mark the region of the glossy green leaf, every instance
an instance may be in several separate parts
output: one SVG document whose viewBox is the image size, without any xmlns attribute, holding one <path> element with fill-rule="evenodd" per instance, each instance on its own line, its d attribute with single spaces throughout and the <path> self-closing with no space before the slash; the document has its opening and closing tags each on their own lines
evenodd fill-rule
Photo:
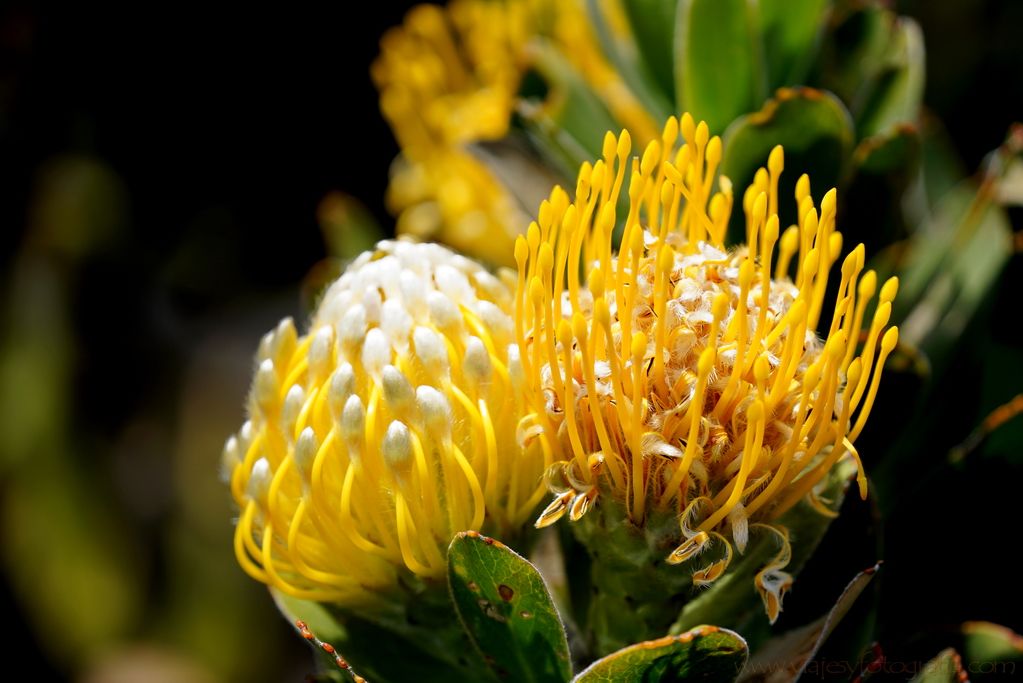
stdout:
<svg viewBox="0 0 1023 683">
<path fill-rule="evenodd" d="M 859 118 L 859 128 L 861 136 L 871 136 L 889 130 L 899 123 L 913 123 L 917 120 L 923 95 L 925 78 L 925 53 L 922 31 L 914 20 L 899 16 L 893 29 L 887 57 L 879 71 L 873 93 Z"/>
<path fill-rule="evenodd" d="M 925 664 L 916 676 L 910 680 L 914 683 L 958 683 L 966 678 L 966 674 L 963 668 L 960 655 L 952 648 L 947 648 Z"/>
<path fill-rule="evenodd" d="M 622 5 L 631 27 L 635 43 L 643 59 L 647 70 L 661 91 L 669 97 L 673 97 L 675 85 L 673 70 L 673 46 L 676 23 L 677 0 L 623 0 Z"/>
<path fill-rule="evenodd" d="M 769 83 L 772 88 L 803 84 L 807 73 L 815 58 L 831 7 L 831 0 L 760 0 L 759 5 L 760 26 L 764 47 Z"/>
<path fill-rule="evenodd" d="M 878 571 L 880 564 L 858 573 L 842 592 L 835 604 L 826 614 L 816 621 L 772 639 L 759 647 L 750 667 L 750 675 L 742 679 L 764 683 L 779 683 L 798 679 L 806 669 L 808 663 L 814 659 L 821 647 L 848 612 Z"/>
<path fill-rule="evenodd" d="M 448 577 L 451 594 L 458 615 L 474 643 L 492 670 L 503 680 L 526 681 L 568 681 L 571 676 L 571 664 L 564 627 L 542 577 L 530 563 L 502 543 L 474 532 L 462 532 L 454 538 L 448 550 Z"/>
<path fill-rule="evenodd" d="M 680 0 L 675 37 L 675 73 L 677 110 L 690 112 L 696 120 L 706 120 L 712 134 L 720 134 L 738 116 L 754 110 L 765 97 L 766 88 L 757 32 L 754 4 L 744 0 Z"/>
<path fill-rule="evenodd" d="M 747 643 L 737 633 L 712 626 L 700 626 L 687 632 L 629 646 L 595 662 L 574 679 L 575 683 L 651 682 L 718 681 L 723 683 L 735 680 L 745 665 L 748 655 Z"/>
<path fill-rule="evenodd" d="M 812 193 L 818 200 L 829 189 L 837 185 L 844 172 L 844 163 L 851 151 L 854 137 L 852 119 L 840 100 L 829 92 L 807 88 L 786 88 L 778 91 L 773 99 L 769 100 L 760 111 L 739 118 L 725 131 L 722 173 L 731 179 L 736 196 L 736 202 L 741 207 L 742 193 L 751 182 L 757 169 L 764 166 L 773 147 L 780 144 L 785 150 L 785 170 L 779 186 L 779 216 L 784 227 L 796 222 L 794 194 L 795 183 L 802 173 L 810 174 Z M 732 216 L 732 239 L 742 240 L 743 212 L 737 209 Z"/>
</svg>

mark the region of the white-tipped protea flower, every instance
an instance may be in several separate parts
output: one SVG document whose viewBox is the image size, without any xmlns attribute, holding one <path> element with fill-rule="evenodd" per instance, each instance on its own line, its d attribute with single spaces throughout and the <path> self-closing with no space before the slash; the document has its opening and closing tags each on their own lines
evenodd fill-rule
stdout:
<svg viewBox="0 0 1023 683">
<path fill-rule="evenodd" d="M 835 226 L 836 194 L 832 189 L 816 206 L 806 175 L 797 183 L 798 225 L 780 226 L 778 184 L 783 165 L 782 148 L 776 148 L 742 198 L 747 243 L 731 250 L 724 245 L 733 203 L 731 182 L 715 173 L 722 154 L 721 140 L 686 115 L 668 120 L 661 137 L 633 159 L 629 132 L 606 137 L 603 158 L 580 169 L 574 200 L 558 188 L 540 208 L 538 219 L 517 242 L 518 282 L 515 304 L 516 331 L 529 393 L 535 402 L 528 433 L 554 452 L 555 463 L 546 474 L 554 499 L 535 524 L 544 527 L 568 515 L 599 565 L 626 572 L 630 559 L 615 556 L 628 550 L 610 539 L 615 533 L 643 535 L 661 569 L 689 576 L 695 586 L 708 586 L 724 576 L 735 552 L 744 552 L 752 535 L 770 537 L 776 549 L 754 580 L 772 622 L 793 579 L 783 570 L 790 558 L 790 540 L 783 518 L 796 504 L 806 500 L 824 514 L 834 514 L 816 498 L 822 483 L 840 460 L 855 460 L 861 494 L 867 490 L 855 445 L 875 401 L 885 359 L 897 343 L 898 331 L 887 326 L 897 282 L 894 277 L 878 289 L 875 272 L 865 270 L 862 244 L 842 258 L 842 236 Z M 627 583 L 607 569 L 597 583 Z M 616 254 L 612 236 L 618 223 L 625 225 Z M 837 263 L 841 274 L 836 287 L 829 275 Z M 643 557 L 636 561 L 637 572 L 650 570 Z"/>
<path fill-rule="evenodd" d="M 254 578 L 292 597 L 356 609 L 419 579 L 428 583 L 445 575 L 445 552 L 454 533 L 474 528 L 507 537 L 526 524 L 544 495 L 540 480 L 546 464 L 541 448 L 519 450 L 516 429 L 525 408 L 522 376 L 511 316 L 512 290 L 484 268 L 437 245 L 382 241 L 374 251 L 362 254 L 325 293 L 304 337 L 288 318 L 262 339 L 249 404 L 249 419 L 227 443 L 224 458 L 233 496 L 241 510 L 235 536 L 235 553 L 243 569 Z"/>
</svg>

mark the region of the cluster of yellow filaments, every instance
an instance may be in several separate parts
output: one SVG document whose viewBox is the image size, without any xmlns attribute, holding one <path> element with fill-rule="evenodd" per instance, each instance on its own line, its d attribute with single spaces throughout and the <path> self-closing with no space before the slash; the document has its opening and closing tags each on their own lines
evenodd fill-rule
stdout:
<svg viewBox="0 0 1023 683">
<path fill-rule="evenodd" d="M 299 338 L 289 318 L 263 339 L 250 399 L 250 420 L 226 443 L 224 463 L 241 515 L 236 528 L 235 551 L 241 566 L 254 578 L 295 597 L 354 606 L 394 588 L 403 572 L 434 579 L 444 575 L 446 549 L 455 532 L 486 528 L 504 536 L 523 526 L 544 496 L 540 477 L 551 458 L 539 449 L 514 450 L 518 419 L 525 411 L 522 373 L 510 315 L 512 289 L 480 266 L 437 245 L 382 241 L 373 252 L 362 254 L 326 292 L 307 336 Z"/>
<path fill-rule="evenodd" d="M 432 5 L 417 6 L 409 12 L 403 25 L 386 33 L 381 42 L 381 54 L 372 67 L 372 77 L 381 94 L 381 108 L 403 152 L 394 165 L 387 199 L 390 209 L 398 215 L 397 231 L 424 239 L 440 239 L 462 251 L 502 264 L 510 264 L 511 242 L 528 220 L 528 213 L 468 146 L 476 142 L 501 140 L 508 132 L 521 81 L 530 66 L 539 40 L 550 40 L 624 123 L 639 131 L 651 128 L 650 119 L 600 53 L 588 29 L 581 0 L 455 0 L 443 8 Z"/>
<path fill-rule="evenodd" d="M 683 563 L 716 546 L 716 560 L 694 571 L 694 584 L 707 585 L 722 576 L 732 556 L 732 544 L 743 552 L 752 531 L 774 535 L 782 549 L 755 579 L 773 622 L 792 577 L 781 570 L 789 559 L 788 531 L 775 521 L 803 498 L 830 514 L 814 494 L 837 462 L 846 457 L 855 458 L 861 495 L 867 484 L 854 446 L 876 398 L 883 364 L 897 342 L 897 328 L 886 329 L 898 283 L 894 277 L 882 286 L 869 326 L 862 328 L 877 287 L 876 273 L 864 270 L 864 248 L 860 244 L 843 259 L 832 318 L 819 329 L 831 268 L 839 259 L 843 240 L 835 225 L 836 193 L 830 190 L 816 207 L 805 174 L 797 183 L 798 224 L 779 231 L 778 186 L 783 164 L 782 148 L 776 147 L 743 197 L 747 244 L 728 251 L 724 246 L 733 200 L 730 180 L 715 175 L 722 153 L 721 141 L 687 114 L 667 122 L 660 139 L 647 144 L 641 158 L 630 158 L 630 134 L 606 135 L 602 159 L 580 170 L 574 201 L 556 188 L 514 250 L 519 269 L 515 304 L 516 332 L 531 396 L 538 400 L 528 428 L 531 435 L 550 442 L 556 462 L 546 474 L 555 499 L 535 523 L 543 527 L 566 515 L 577 521 L 600 499 L 623 507 L 637 526 L 655 511 L 677 514 L 684 542 L 667 558 L 669 563 Z M 628 210 L 617 256 L 611 249 L 622 187 L 627 187 Z"/>
</svg>

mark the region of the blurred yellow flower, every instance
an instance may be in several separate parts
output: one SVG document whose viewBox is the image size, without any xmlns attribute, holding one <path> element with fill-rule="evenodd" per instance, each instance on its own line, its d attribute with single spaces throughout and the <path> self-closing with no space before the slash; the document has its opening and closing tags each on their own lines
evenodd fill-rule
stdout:
<svg viewBox="0 0 1023 683">
<path fill-rule="evenodd" d="M 780 231 L 778 185 L 784 154 L 777 146 L 742 197 L 747 243 L 732 250 L 723 246 L 734 199 L 729 179 L 715 176 L 722 152 L 721 141 L 688 115 L 667 121 L 660 139 L 648 144 L 640 158 L 630 158 L 631 135 L 606 135 L 602 159 L 581 168 L 573 201 L 559 188 L 541 205 L 538 219 L 515 244 L 518 278 L 515 305 L 516 332 L 533 407 L 531 435 L 553 450 L 557 461 L 546 474 L 555 498 L 535 524 L 546 527 L 566 514 L 575 522 L 597 504 L 622 505 L 629 520 L 640 527 L 653 511 L 670 511 L 680 519 L 683 542 L 666 560 L 683 563 L 716 546 L 715 560 L 694 571 L 694 584 L 707 585 L 725 573 L 734 546 L 743 552 L 752 530 L 774 535 L 781 550 L 755 578 L 772 622 L 792 578 L 782 570 L 790 558 L 788 533 L 777 519 L 804 497 L 826 514 L 833 514 L 815 499 L 815 489 L 841 458 L 855 459 L 861 495 L 866 495 L 866 480 L 854 445 L 875 400 L 885 359 L 897 343 L 898 328 L 886 329 L 898 283 L 894 277 L 882 286 L 869 326 L 862 328 L 877 287 L 876 273 L 864 270 L 864 247 L 859 245 L 842 260 L 832 316 L 821 324 L 832 266 L 840 259 L 842 236 L 835 227 L 836 191 L 830 190 L 816 207 L 805 174 L 797 184 L 798 224 Z M 619 254 L 612 252 L 612 234 L 617 222 L 625 223 Z M 628 207 L 623 221 L 617 216 L 618 207 Z"/>
<path fill-rule="evenodd" d="M 540 477 L 551 458 L 538 447 L 518 451 L 516 425 L 526 409 L 510 311 L 511 288 L 477 264 L 437 245 L 386 241 L 357 258 L 325 294 L 306 336 L 300 338 L 289 318 L 261 341 L 249 404 L 249 421 L 225 444 L 224 467 L 241 514 L 236 528 L 235 553 L 243 569 L 252 577 L 297 598 L 355 606 L 396 588 L 401 577 L 441 578 L 445 571 L 445 552 L 454 533 L 474 528 L 505 536 L 524 525 L 544 495 Z"/>
<path fill-rule="evenodd" d="M 409 12 L 403 25 L 386 33 L 381 42 L 381 54 L 372 67 L 372 77 L 380 91 L 381 109 L 403 151 L 394 166 L 386 201 L 397 218 L 397 231 L 424 239 L 438 239 L 458 249 L 497 264 L 511 265 L 512 243 L 534 207 L 523 207 L 469 147 L 475 143 L 500 140 L 507 134 L 513 114 L 521 104 L 518 97 L 521 82 L 549 45 L 554 45 L 611 112 L 645 140 L 656 135 L 656 126 L 600 52 L 580 0 L 455 0 L 443 8 L 432 5 L 417 6 Z M 553 89 L 544 106 L 558 107 L 564 95 Z"/>
</svg>

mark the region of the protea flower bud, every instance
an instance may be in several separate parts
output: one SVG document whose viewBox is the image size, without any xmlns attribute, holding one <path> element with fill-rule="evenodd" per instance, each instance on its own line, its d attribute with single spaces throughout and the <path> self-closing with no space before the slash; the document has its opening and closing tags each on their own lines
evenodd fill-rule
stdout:
<svg viewBox="0 0 1023 683">
<path fill-rule="evenodd" d="M 518 350 L 513 339 L 510 288 L 482 267 L 437 245 L 387 241 L 358 257 L 326 292 L 304 337 L 287 318 L 261 341 L 249 403 L 249 420 L 228 440 L 224 455 L 233 495 L 241 511 L 235 534 L 235 553 L 245 572 L 286 595 L 372 615 L 381 603 L 403 603 L 415 591 L 445 593 L 445 552 L 454 533 L 472 528 L 508 538 L 525 525 L 542 498 L 541 475 L 548 461 L 539 447 L 519 451 L 516 438 L 517 423 L 525 410 Z"/>
<path fill-rule="evenodd" d="M 517 242 L 516 331 L 533 406 L 534 435 L 554 451 L 556 462 L 546 473 L 554 499 L 535 524 L 544 527 L 567 515 L 594 558 L 596 588 L 627 602 L 602 615 L 599 594 L 590 613 L 600 650 L 619 645 L 609 632 L 635 612 L 652 634 L 664 633 L 695 586 L 708 586 L 726 575 L 735 551 L 744 552 L 752 535 L 765 536 L 777 549 L 754 578 L 770 621 L 776 619 L 792 577 L 784 571 L 791 549 L 784 515 L 804 499 L 817 508 L 800 514 L 833 514 L 814 497 L 830 471 L 844 458 L 856 461 L 860 493 L 866 495 L 866 482 L 855 446 L 877 394 L 882 368 L 898 337 L 897 328 L 886 329 L 898 281 L 884 283 L 870 321 L 864 324 L 877 287 L 875 272 L 865 271 L 862 244 L 841 260 L 841 277 L 833 300 L 828 300 L 829 273 L 840 258 L 842 238 L 835 225 L 836 191 L 830 190 L 816 207 L 806 175 L 797 183 L 798 224 L 781 230 L 778 215 L 782 149 L 777 147 L 742 199 L 747 243 L 731 250 L 723 246 L 733 203 L 731 182 L 715 174 L 722 153 L 721 141 L 686 115 L 668 120 L 661 140 L 650 143 L 640 158 L 630 158 L 630 133 L 606 136 L 603 159 L 580 169 L 574 200 L 558 188 L 540 208 L 538 221 Z M 612 234 L 618 221 L 624 224 L 620 251 L 614 254 Z"/>
</svg>

